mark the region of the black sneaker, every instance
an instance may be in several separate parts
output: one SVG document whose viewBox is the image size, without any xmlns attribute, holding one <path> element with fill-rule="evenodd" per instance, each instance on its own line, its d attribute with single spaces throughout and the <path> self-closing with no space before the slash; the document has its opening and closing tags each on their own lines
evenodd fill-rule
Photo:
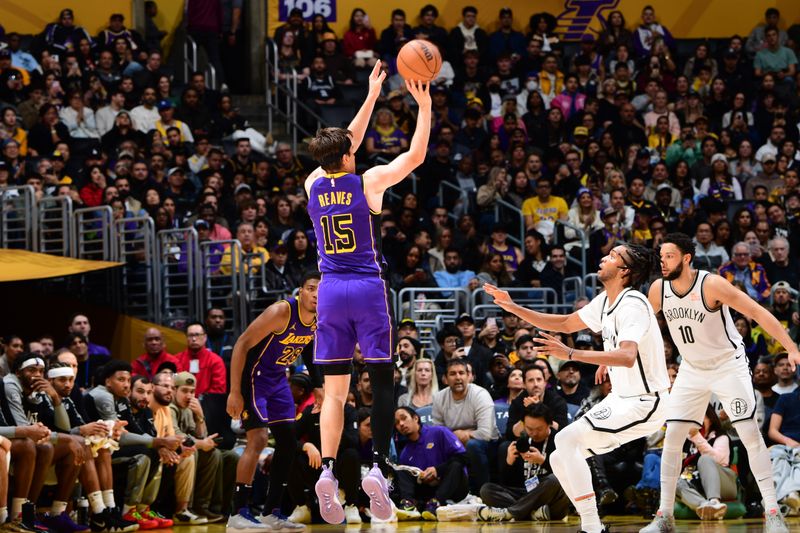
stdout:
<svg viewBox="0 0 800 533">
<path fill-rule="evenodd" d="M 90 516 L 89 524 L 90 528 L 93 533 L 124 533 L 137 530 L 139 524 L 133 524 L 129 522 L 118 519 L 107 509 L 101 513 Z"/>
</svg>

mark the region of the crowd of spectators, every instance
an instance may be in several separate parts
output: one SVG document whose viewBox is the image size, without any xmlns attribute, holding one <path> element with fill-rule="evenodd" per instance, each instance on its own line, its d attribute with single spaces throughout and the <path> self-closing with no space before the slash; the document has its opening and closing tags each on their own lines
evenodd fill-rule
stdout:
<svg viewBox="0 0 800 533">
<path fill-rule="evenodd" d="M 341 86 L 358 84 L 359 74 L 379 60 L 390 75 L 360 165 L 405 151 L 416 117 L 393 63 L 400 45 L 418 36 L 438 44 L 445 63 L 432 91 L 434 116 L 429 155 L 424 164 L 387 199 L 379 222 L 391 287 L 477 289 L 484 281 L 503 286 L 552 288 L 561 296 L 563 279 L 580 274 L 572 260 L 585 248 L 589 273 L 617 242 L 636 242 L 657 248 L 667 231 L 683 231 L 697 242 L 696 267 L 716 271 L 773 311 L 797 343 L 800 338 L 798 307 L 800 228 L 798 33 L 771 7 L 749 37 L 734 35 L 721 44 L 699 43 L 691 55 L 679 55 L 676 40 L 648 5 L 635 25 L 614 11 L 600 36 L 585 36 L 575 48 L 558 39 L 552 14 L 532 14 L 527 34 L 514 30 L 514 13 L 503 7 L 491 32 L 476 26 L 477 8 L 464 7 L 460 24 L 449 30 L 437 25 L 438 9 L 425 5 L 414 27 L 399 8 L 378 34 L 363 9 L 353 10 L 349 29 L 340 40 L 319 14 L 307 23 L 297 10 L 274 32 L 282 75 L 299 71 L 308 99 L 321 106 L 339 103 Z M 259 153 L 247 138 L 232 139 L 248 126 L 228 94 L 211 89 L 198 71 L 180 88 L 166 67 L 152 35 L 138 36 L 115 15 L 97 38 L 76 25 L 71 9 L 31 41 L 9 32 L 0 53 L 0 188 L 32 184 L 38 197 L 69 195 L 76 206 L 110 205 L 120 217 L 151 215 L 158 229 L 195 227 L 201 240 L 239 239 L 245 251 L 263 254 L 249 269 L 267 269 L 269 288 L 290 292 L 316 263 L 314 235 L 305 208 L 303 180 L 316 165 L 281 142 L 273 153 Z M 44 468 L 55 462 L 61 473 L 45 523 L 64 532 L 70 484 L 80 478 L 96 524 L 140 524 L 207 523 L 231 512 L 230 480 L 236 439 L 217 400 L 225 395 L 232 340 L 224 329 L 224 312 L 211 308 L 203 322 L 188 325 L 186 352 L 168 355 L 158 328 L 147 330 L 144 354 L 130 366 L 89 341 L 89 319 L 76 315 L 60 348 L 53 336 L 3 336 L 0 452 L 31 468 L 15 472 L 10 511 L 0 506 L 0 518 L 33 520 L 28 502 L 40 500 Z M 436 333 L 436 349 L 423 348 L 415 322 L 399 316 L 395 461 L 409 468 L 398 472 L 395 499 L 399 517 L 434 519 L 441 505 L 477 495 L 493 509 L 478 512 L 479 519 L 560 519 L 570 508 L 548 465 L 554 432 L 578 418 L 608 393 L 608 383 L 595 385 L 592 367 L 535 358 L 533 328 L 508 314 L 479 321 L 468 312 Z M 747 318 L 738 316 L 735 324 L 743 335 L 759 399 L 759 420 L 771 445 L 779 498 L 790 514 L 799 512 L 800 488 L 791 474 L 800 456 L 800 391 L 781 346 Z M 657 501 L 658 434 L 591 461 L 598 499 L 605 509 L 649 514 Z M 739 497 L 723 482 L 724 494 L 708 494 L 703 472 L 729 479 L 737 454 L 723 453 L 723 433 L 735 448 L 737 438 L 720 406 L 713 403 L 702 431 L 686 442 L 696 483 L 680 489 L 680 500 L 691 509 L 705 498 Z M 296 459 L 301 462 L 283 507 L 295 522 L 318 519 L 309 488 L 320 461 L 313 386 L 300 364 L 291 379 L 303 445 Z M 358 352 L 342 453 L 349 468 L 369 459 L 371 387 Z M 739 447 L 737 475 L 750 514 L 757 515 L 759 497 Z M 518 208 L 526 233 L 514 236 L 507 219 L 495 217 L 498 201 Z M 584 331 L 564 339 L 570 346 L 603 349 L 598 336 Z M 343 486 L 348 506 L 365 506 L 352 471 Z M 671 376 L 680 371 L 680 355 L 662 326 Z M 245 267 L 220 248 L 219 272 Z M 113 462 L 113 483 L 106 455 L 127 459 Z"/>
</svg>

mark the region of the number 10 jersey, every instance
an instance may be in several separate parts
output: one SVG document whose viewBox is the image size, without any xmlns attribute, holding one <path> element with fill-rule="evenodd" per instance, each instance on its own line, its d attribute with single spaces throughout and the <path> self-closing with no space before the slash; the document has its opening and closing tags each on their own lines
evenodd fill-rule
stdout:
<svg viewBox="0 0 800 533">
<path fill-rule="evenodd" d="M 709 308 L 703 294 L 703 286 L 706 279 L 710 274 L 706 271 L 698 270 L 694 281 L 688 292 L 682 295 L 675 292 L 670 281 L 662 280 L 662 310 L 672 338 L 682 358 L 696 368 L 710 370 L 727 360 L 740 357 L 744 352 L 743 339 L 735 327 L 728 307 L 724 305 L 714 310 Z"/>
</svg>

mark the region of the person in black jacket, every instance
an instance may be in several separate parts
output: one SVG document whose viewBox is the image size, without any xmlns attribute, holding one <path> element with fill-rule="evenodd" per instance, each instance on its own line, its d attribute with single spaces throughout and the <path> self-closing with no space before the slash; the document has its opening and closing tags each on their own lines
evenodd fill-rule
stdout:
<svg viewBox="0 0 800 533">
<path fill-rule="evenodd" d="M 486 505 L 477 510 L 478 520 L 492 521 L 509 520 L 562 520 L 567 514 L 570 502 L 559 482 L 553 474 L 549 462 L 549 456 L 555 449 L 555 434 L 557 430 L 553 429 L 553 416 L 551 410 L 539 402 L 525 408 L 522 421 L 524 432 L 517 441 L 512 442 L 508 447 L 505 459 L 500 466 L 499 479 L 500 483 L 486 483 L 481 488 L 480 497 Z"/>
<path fill-rule="evenodd" d="M 465 6 L 462 10 L 462 21 L 450 31 L 448 41 L 449 45 L 448 56 L 451 62 L 462 56 L 467 50 L 476 50 L 480 57 L 481 63 L 486 64 L 488 61 L 488 34 L 481 28 L 477 26 L 477 17 L 478 11 L 476 7 L 472 6 Z"/>
<path fill-rule="evenodd" d="M 505 438 L 509 441 L 515 441 L 524 431 L 523 415 L 526 407 L 535 404 L 542 404 L 548 407 L 551 411 L 555 429 L 561 429 L 568 424 L 566 401 L 555 391 L 546 387 L 547 383 L 544 372 L 541 368 L 532 365 L 523 368 L 523 379 L 526 389 L 509 405 L 508 422 Z"/>
<path fill-rule="evenodd" d="M 313 510 L 315 522 L 322 522 L 317 513 L 318 505 L 313 501 L 314 487 L 319 477 L 322 460 L 321 456 L 320 415 L 319 407 L 312 404 L 305 408 L 297 419 L 295 427 L 299 448 L 291 473 L 287 489 L 293 503 L 301 508 L 292 513 L 293 518 L 302 515 L 309 518 L 309 513 Z M 335 474 L 341 488 L 345 494 L 345 516 L 348 524 L 361 522 L 358 511 L 360 475 L 358 412 L 353 406 L 345 403 L 343 430 L 334 468 Z"/>
</svg>

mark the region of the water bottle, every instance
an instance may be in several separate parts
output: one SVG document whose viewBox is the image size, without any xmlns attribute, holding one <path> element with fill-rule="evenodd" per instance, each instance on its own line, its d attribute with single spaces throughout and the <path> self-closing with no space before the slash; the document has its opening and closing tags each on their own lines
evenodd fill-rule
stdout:
<svg viewBox="0 0 800 533">
<path fill-rule="evenodd" d="M 89 503 L 87 498 L 82 497 L 77 500 L 76 506 L 77 510 L 77 518 L 76 522 L 79 524 L 84 525 L 88 524 L 88 515 Z"/>
</svg>

